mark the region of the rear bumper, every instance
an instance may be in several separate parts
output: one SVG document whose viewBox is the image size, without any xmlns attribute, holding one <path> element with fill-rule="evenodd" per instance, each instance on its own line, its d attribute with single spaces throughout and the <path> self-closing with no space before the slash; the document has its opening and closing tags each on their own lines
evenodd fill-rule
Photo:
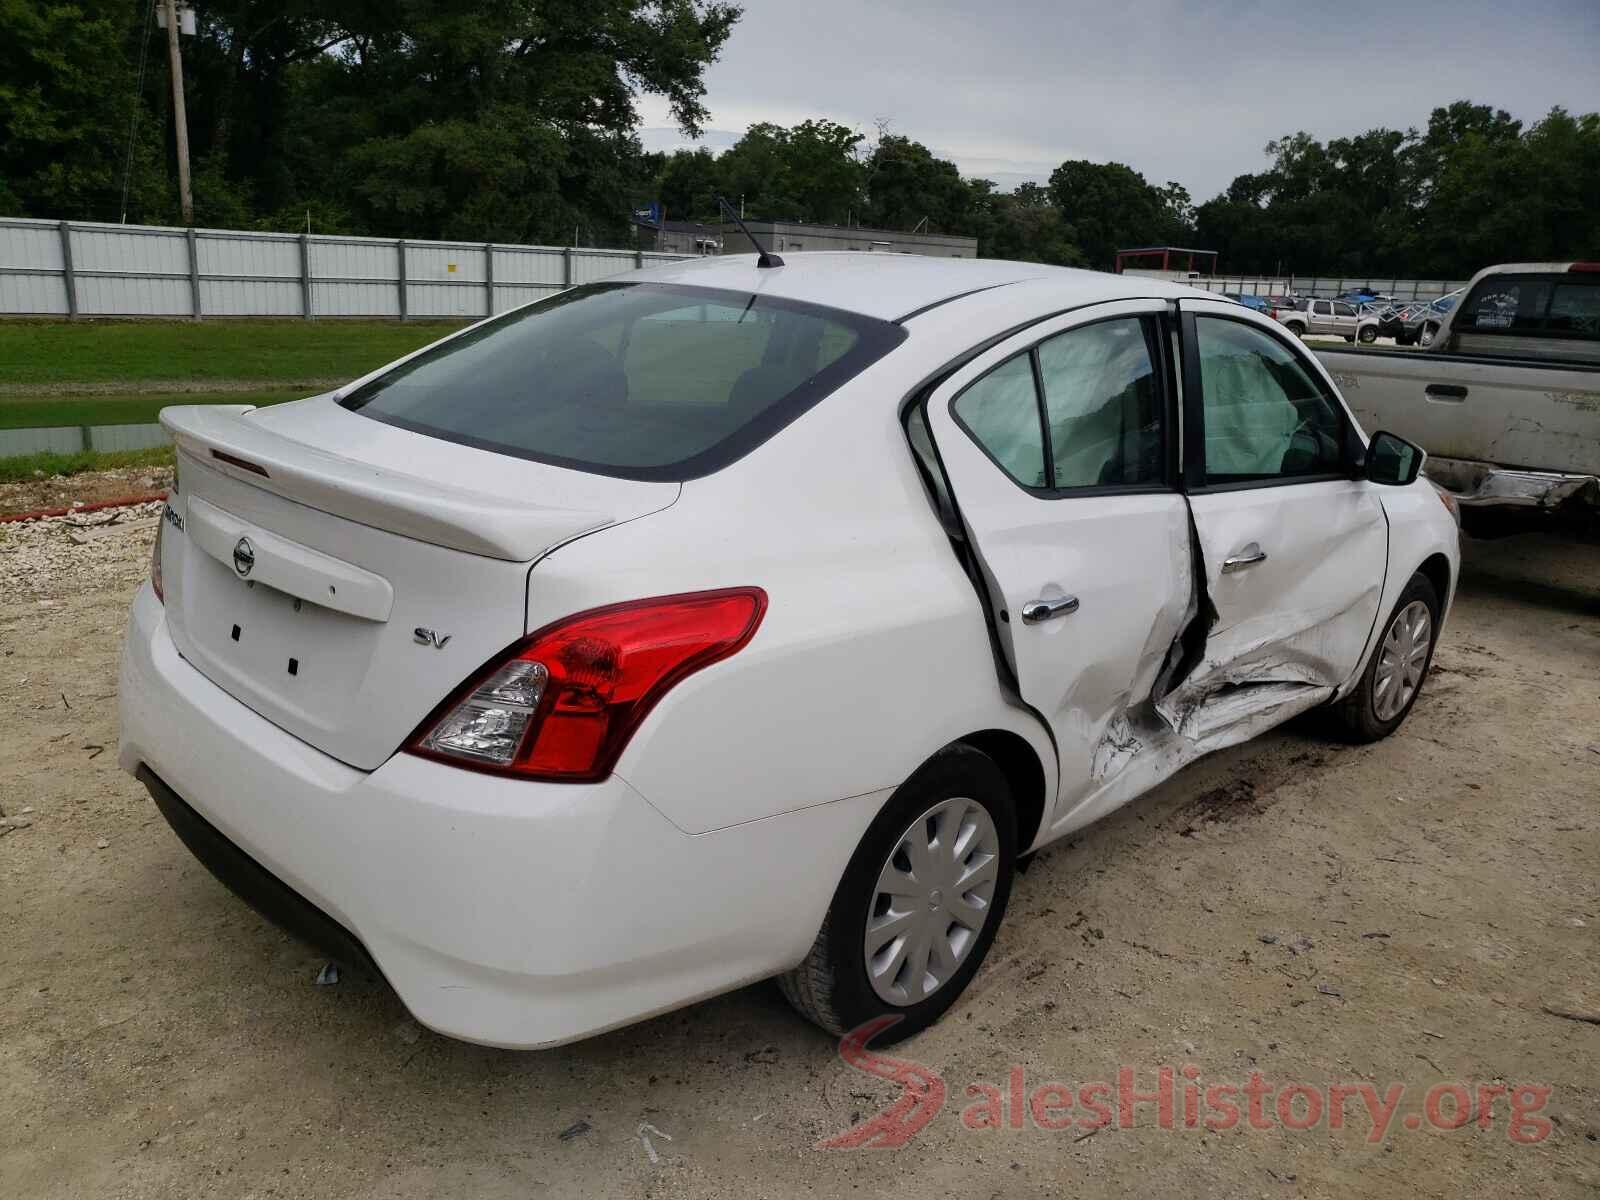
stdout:
<svg viewBox="0 0 1600 1200">
<path fill-rule="evenodd" d="M 1483 462 L 1430 456 L 1426 463 L 1428 477 L 1453 494 L 1459 504 L 1466 507 L 1533 509 L 1552 510 L 1569 506 L 1587 506 L 1600 509 L 1600 478 L 1593 474 L 1536 471 L 1503 467 Z"/>
<path fill-rule="evenodd" d="M 146 780 L 168 820 L 212 871 L 273 919 L 348 960 L 364 949 L 419 1021 L 447 1035 L 510 1048 L 552 1045 L 600 1032 L 782 971 L 805 956 L 861 833 L 887 794 L 879 793 L 698 835 L 682 833 L 618 776 L 591 786 L 539 784 L 468 772 L 401 753 L 370 774 L 350 768 L 272 725 L 210 682 L 180 656 L 167 632 L 163 609 L 147 585 L 135 599 L 122 662 L 120 764 Z"/>
<path fill-rule="evenodd" d="M 140 763 L 135 772 L 166 821 L 191 852 L 222 883 L 263 916 L 310 945 L 319 948 L 338 961 L 378 974 L 378 969 L 361 943 L 345 928 L 279 880 L 215 829 L 148 767 Z"/>
</svg>

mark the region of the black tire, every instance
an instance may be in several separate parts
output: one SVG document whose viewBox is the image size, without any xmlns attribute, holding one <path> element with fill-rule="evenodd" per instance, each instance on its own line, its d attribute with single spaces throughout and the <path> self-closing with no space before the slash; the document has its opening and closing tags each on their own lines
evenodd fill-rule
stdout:
<svg viewBox="0 0 1600 1200">
<path fill-rule="evenodd" d="M 1378 339 L 1378 333 L 1375 327 L 1369 326 L 1359 331 L 1358 337 L 1361 344 L 1372 344 Z"/>
<path fill-rule="evenodd" d="M 1378 642 L 1357 686 L 1331 709 L 1336 729 L 1349 740 L 1361 743 L 1374 742 L 1388 736 L 1404 721 L 1423 689 L 1437 642 L 1441 602 L 1432 583 L 1421 572 L 1412 576 L 1381 628 Z M 1379 718 L 1375 705 L 1375 683 L 1385 637 L 1403 610 L 1417 599 L 1427 605 L 1430 623 L 1428 649 L 1416 690 L 1399 711 L 1386 719 Z"/>
<path fill-rule="evenodd" d="M 1303 323 L 1297 322 L 1286 322 L 1285 326 L 1291 333 L 1300 338 L 1304 338 L 1306 331 L 1306 327 Z"/>
<path fill-rule="evenodd" d="M 1419 343 L 1424 346 L 1430 346 L 1437 335 L 1439 326 L 1429 323 L 1423 327 L 1418 339 Z"/>
<path fill-rule="evenodd" d="M 903 1018 L 872 1040 L 876 1046 L 898 1042 L 931 1025 L 955 1002 L 982 964 L 1004 917 L 1015 869 L 1016 837 L 1014 805 L 1004 775 L 990 757 L 964 744 L 955 744 L 925 763 L 901 786 L 870 825 L 844 873 L 811 951 L 798 966 L 777 978 L 781 991 L 798 1012 L 828 1032 L 840 1036 L 876 1017 L 893 1014 Z M 879 996 L 868 977 L 864 939 L 869 907 L 873 902 L 880 871 L 917 818 L 942 800 L 964 797 L 984 806 L 993 821 L 999 839 L 998 874 L 986 921 L 966 957 L 942 986 L 916 1004 L 895 1006 Z"/>
</svg>

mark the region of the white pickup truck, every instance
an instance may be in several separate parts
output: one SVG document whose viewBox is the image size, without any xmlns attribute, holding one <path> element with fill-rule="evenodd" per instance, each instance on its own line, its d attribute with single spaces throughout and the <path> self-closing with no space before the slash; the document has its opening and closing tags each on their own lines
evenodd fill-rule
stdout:
<svg viewBox="0 0 1600 1200">
<path fill-rule="evenodd" d="M 1368 430 L 1389 430 L 1427 450 L 1427 476 L 1457 499 L 1464 531 L 1483 537 L 1575 521 L 1591 531 L 1600 530 L 1600 262 L 1500 264 L 1477 273 L 1426 349 L 1319 349 L 1317 353 Z"/>
</svg>

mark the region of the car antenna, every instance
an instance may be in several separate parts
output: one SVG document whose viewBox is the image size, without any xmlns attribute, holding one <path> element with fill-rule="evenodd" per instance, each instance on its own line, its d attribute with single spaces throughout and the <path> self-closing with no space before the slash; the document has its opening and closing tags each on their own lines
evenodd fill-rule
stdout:
<svg viewBox="0 0 1600 1200">
<path fill-rule="evenodd" d="M 741 218 L 726 199 L 719 195 L 715 198 L 721 208 L 725 211 L 728 217 L 736 223 L 744 235 L 758 251 L 757 268 L 781 267 L 786 264 L 781 257 L 762 248 L 750 232 Z"/>
</svg>

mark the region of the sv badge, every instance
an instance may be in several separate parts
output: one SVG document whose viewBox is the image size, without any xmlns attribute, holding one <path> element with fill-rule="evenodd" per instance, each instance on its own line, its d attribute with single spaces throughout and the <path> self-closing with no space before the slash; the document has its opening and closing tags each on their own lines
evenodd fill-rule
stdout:
<svg viewBox="0 0 1600 1200">
<path fill-rule="evenodd" d="M 420 645 L 431 646 L 436 649 L 443 649 L 450 640 L 452 635 L 441 635 L 433 630 L 417 626 L 414 630 L 414 641 Z"/>
</svg>

